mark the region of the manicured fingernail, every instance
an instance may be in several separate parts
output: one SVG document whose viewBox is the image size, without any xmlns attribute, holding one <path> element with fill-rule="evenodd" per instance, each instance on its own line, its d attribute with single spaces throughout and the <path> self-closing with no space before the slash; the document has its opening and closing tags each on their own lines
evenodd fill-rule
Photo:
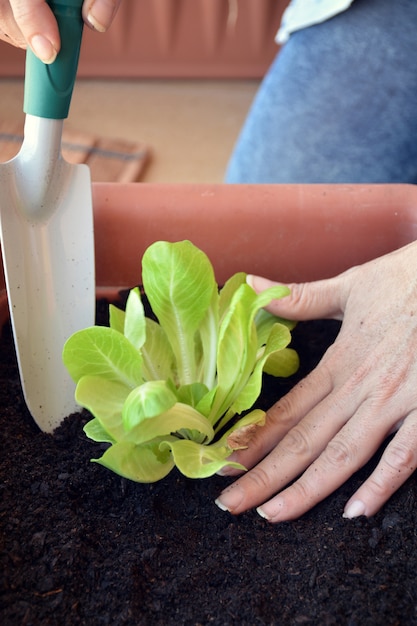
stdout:
<svg viewBox="0 0 417 626">
<path fill-rule="evenodd" d="M 90 24 L 96 31 L 101 32 L 105 32 L 109 27 L 114 16 L 115 10 L 116 10 L 114 4 L 107 2 L 109 1 L 96 0 L 91 6 L 88 14 L 87 19 Z"/>
<path fill-rule="evenodd" d="M 263 518 L 269 521 L 269 517 L 268 516 L 263 510 L 261 507 L 258 507 L 256 510 L 259 515 Z"/>
<path fill-rule="evenodd" d="M 359 500 L 355 500 L 347 506 L 343 514 L 343 518 L 352 519 L 360 516 L 365 515 L 365 504 Z"/>
<path fill-rule="evenodd" d="M 56 58 L 57 54 L 56 50 L 52 44 L 47 38 L 39 34 L 37 34 L 32 37 L 30 41 L 30 45 L 33 51 L 38 58 L 43 62 L 47 64 L 51 64 Z"/>
<path fill-rule="evenodd" d="M 249 273 L 246 277 L 246 282 L 250 287 L 254 288 L 254 276 L 250 274 Z"/>
<path fill-rule="evenodd" d="M 223 511 L 228 511 L 232 513 L 239 506 L 242 501 L 244 497 L 244 492 L 242 488 L 238 485 L 232 485 L 222 493 L 215 501 L 216 505 Z"/>
<path fill-rule="evenodd" d="M 223 504 L 219 498 L 215 500 L 215 504 L 223 511 L 228 511 L 228 508 Z"/>
<path fill-rule="evenodd" d="M 269 521 L 279 521 L 281 512 L 284 506 L 284 499 L 278 496 L 269 502 L 261 506 L 256 509 L 258 514 L 265 519 Z"/>
</svg>

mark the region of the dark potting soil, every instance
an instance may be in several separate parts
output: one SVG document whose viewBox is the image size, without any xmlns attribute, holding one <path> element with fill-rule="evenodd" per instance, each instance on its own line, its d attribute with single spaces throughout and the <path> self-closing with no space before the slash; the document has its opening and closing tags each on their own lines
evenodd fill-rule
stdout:
<svg viewBox="0 0 417 626">
<path fill-rule="evenodd" d="M 0 515 L 1 519 L 1 594 L 0 622 L 3 626 L 196 625 L 311 625 L 387 626 L 417 624 L 417 538 L 416 477 L 412 477 L 373 519 L 343 520 L 343 505 L 376 464 L 376 457 L 330 497 L 298 520 L 271 526 L 253 510 L 236 518 L 218 509 L 213 501 L 230 480 L 219 476 L 202 480 L 189 480 L 175 471 L 157 484 L 137 484 L 121 478 L 89 460 L 98 455 L 97 445 L 87 440 L 81 428 L 90 417 L 86 412 L 68 417 L 54 435 L 41 434 L 28 414 L 21 393 L 10 329 L 6 325 L 0 343 L 0 421 L 2 434 Z M 311 322 L 300 324 L 294 332 L 294 344 L 301 357 L 301 371 L 289 380 L 266 379 L 262 403 L 266 409 L 314 366 L 338 332 L 337 322 Z"/>
</svg>

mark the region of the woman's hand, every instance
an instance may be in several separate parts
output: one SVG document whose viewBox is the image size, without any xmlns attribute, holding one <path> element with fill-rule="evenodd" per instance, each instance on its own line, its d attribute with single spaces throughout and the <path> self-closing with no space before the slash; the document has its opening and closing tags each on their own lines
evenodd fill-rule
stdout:
<svg viewBox="0 0 417 626">
<path fill-rule="evenodd" d="M 45 0 L 0 0 L 0 39 L 15 46 L 23 48 L 29 46 L 38 57 L 45 63 L 53 63 L 60 48 L 60 39 L 56 21 L 50 8 Z M 85 23 L 91 28 L 100 32 L 106 31 L 110 25 L 122 0 L 84 0 L 82 12 Z"/>
<path fill-rule="evenodd" d="M 266 425 L 259 430 L 248 449 L 234 453 L 231 458 L 252 469 L 224 490 L 216 502 L 221 508 L 237 514 L 256 506 L 260 515 L 273 523 L 297 518 L 334 491 L 369 460 L 390 433 L 395 433 L 376 468 L 346 504 L 343 515 L 349 519 L 360 515 L 373 516 L 415 470 L 417 462 L 417 242 L 381 258 L 351 269 L 335 278 L 311 283 L 290 285 L 291 295 L 270 305 L 270 311 L 287 318 L 301 320 L 325 318 L 343 319 L 341 331 L 316 368 L 268 411 Z M 269 280 L 250 276 L 249 281 L 258 293 L 272 284 Z M 230 468 L 222 473 L 232 476 L 239 472 Z"/>
</svg>

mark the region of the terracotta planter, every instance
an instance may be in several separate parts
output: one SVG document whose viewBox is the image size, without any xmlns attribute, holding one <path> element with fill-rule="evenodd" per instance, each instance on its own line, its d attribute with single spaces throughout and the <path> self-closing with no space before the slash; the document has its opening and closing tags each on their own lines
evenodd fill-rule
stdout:
<svg viewBox="0 0 417 626">
<path fill-rule="evenodd" d="M 207 253 L 215 268 L 217 279 L 221 285 L 236 270 L 256 273 L 284 281 L 307 281 L 334 275 L 349 267 L 391 251 L 417 238 L 417 187 L 410 185 L 332 185 L 266 185 L 260 186 L 204 185 L 104 184 L 98 183 L 93 185 L 96 237 L 97 295 L 113 298 L 118 290 L 134 286 L 140 282 L 140 264 L 144 250 L 154 241 L 160 239 L 175 240 L 190 239 Z M 3 272 L 0 266 L 0 324 L 7 318 L 7 302 Z"/>
<path fill-rule="evenodd" d="M 104 37 L 85 29 L 78 75 L 84 77 L 195 77 L 199 78 L 240 77 L 258 78 L 263 75 L 278 49 L 274 40 L 287 0 L 124 0 L 109 32 Z M 1 44 L 0 76 L 22 76 L 24 67 L 24 53 L 5 44 Z"/>
<path fill-rule="evenodd" d="M 88 417 L 81 413 L 67 419 L 53 437 L 37 429 L 24 408 L 10 334 L 5 332 L 2 341 L 0 423 L 4 444 L 0 462 L 2 476 L 0 502 L 2 594 L 1 624 L 59 624 L 64 626 L 110 624 L 122 626 L 196 624 L 237 625 L 276 624 L 415 624 L 415 574 L 417 567 L 417 541 L 416 528 L 417 474 L 410 478 L 373 518 L 342 519 L 343 506 L 376 466 L 374 458 L 305 516 L 289 523 L 269 525 L 252 510 L 236 518 L 215 507 L 214 500 L 231 480 L 218 475 L 206 480 L 190 480 L 175 471 L 158 483 L 146 485 L 128 481 L 89 460 L 96 452 L 81 430 Z M 308 280 L 330 275 L 411 241 L 417 236 L 417 186 L 212 186 L 95 184 L 94 189 L 98 294 L 111 297 L 115 290 L 139 283 L 141 254 L 153 240 L 190 238 L 211 256 L 220 283 L 235 270 L 255 271 L 284 280 Z M 298 325 L 298 346 L 304 350 L 298 379 L 274 380 L 263 400 L 266 409 L 313 367 L 338 328 L 329 320 Z M 2 317 L 6 316 L 3 282 Z"/>
</svg>

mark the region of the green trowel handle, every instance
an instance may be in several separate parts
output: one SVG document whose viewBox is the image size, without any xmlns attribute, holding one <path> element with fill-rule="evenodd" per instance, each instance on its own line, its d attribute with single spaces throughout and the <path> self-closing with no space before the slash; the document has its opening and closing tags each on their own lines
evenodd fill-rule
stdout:
<svg viewBox="0 0 417 626">
<path fill-rule="evenodd" d="M 25 92 L 24 97 L 24 112 L 39 117 L 55 119 L 62 119 L 67 118 L 77 70 L 83 27 L 81 11 L 83 0 L 47 0 L 57 20 L 61 39 L 61 49 L 55 61 L 48 65 L 41 61 L 28 49 L 26 59 Z"/>
</svg>

